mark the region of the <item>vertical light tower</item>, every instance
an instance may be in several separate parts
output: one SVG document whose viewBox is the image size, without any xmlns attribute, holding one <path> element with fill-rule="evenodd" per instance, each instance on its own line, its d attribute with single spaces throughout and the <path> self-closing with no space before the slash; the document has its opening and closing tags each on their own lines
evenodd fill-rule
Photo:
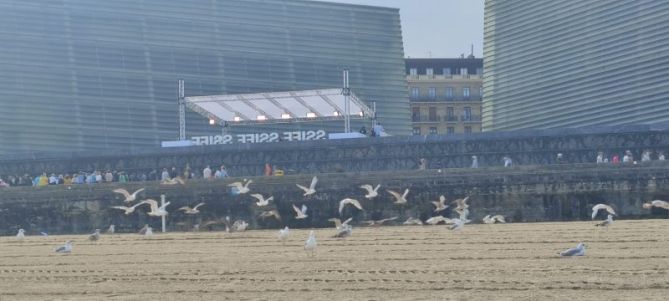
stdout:
<svg viewBox="0 0 669 301">
<path fill-rule="evenodd" d="M 345 127 L 344 131 L 345 133 L 349 133 L 351 132 L 350 125 L 350 98 L 349 98 L 351 93 L 349 85 L 349 71 L 346 67 L 343 71 L 343 86 L 342 93 L 345 97 L 344 108 L 344 119 Z"/>
<path fill-rule="evenodd" d="M 179 78 L 178 83 L 178 96 L 179 118 L 179 140 L 182 141 L 186 140 L 185 129 L 185 93 L 184 80 Z"/>
</svg>

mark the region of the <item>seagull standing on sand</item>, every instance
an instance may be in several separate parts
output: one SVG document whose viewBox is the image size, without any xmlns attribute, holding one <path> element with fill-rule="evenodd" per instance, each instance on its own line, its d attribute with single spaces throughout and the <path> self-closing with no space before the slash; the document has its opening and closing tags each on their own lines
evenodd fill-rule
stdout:
<svg viewBox="0 0 669 301">
<path fill-rule="evenodd" d="M 146 233 L 149 227 L 148 223 L 147 225 L 146 223 L 145 226 L 138 231 L 138 234 L 143 235 Z"/>
<path fill-rule="evenodd" d="M 167 202 L 162 205 L 163 206 L 158 206 L 158 202 L 156 200 L 150 199 L 145 199 L 136 205 L 147 204 L 150 206 L 151 211 L 147 213 L 150 216 L 158 217 L 167 216 L 168 212 L 167 213 L 166 208 L 170 203 L 171 202 Z"/>
<path fill-rule="evenodd" d="M 449 206 L 445 204 L 446 199 L 444 195 L 442 195 L 439 197 L 439 201 L 433 201 L 431 202 L 435 205 L 435 209 L 434 211 L 435 213 L 440 212 L 448 208 Z"/>
<path fill-rule="evenodd" d="M 110 225 L 107 231 L 107 233 L 112 234 L 116 233 L 115 232 L 115 225 L 113 224 L 111 225 Z"/>
<path fill-rule="evenodd" d="M 237 220 L 232 224 L 233 231 L 237 232 L 241 232 L 245 231 L 248 228 L 249 224 L 245 221 L 241 220 Z"/>
<path fill-rule="evenodd" d="M 136 200 L 137 194 L 145 190 L 145 188 L 142 188 L 137 190 L 131 194 L 126 190 L 121 188 L 117 188 L 119 189 L 114 189 L 113 192 L 121 194 L 125 197 L 124 202 L 126 203 L 130 203 Z"/>
<path fill-rule="evenodd" d="M 360 210 L 363 210 L 362 206 L 360 205 L 359 201 L 349 198 L 345 198 L 341 200 L 339 204 L 339 211 L 340 215 L 341 215 L 344 208 L 347 204 L 349 204 L 355 207 Z"/>
<path fill-rule="evenodd" d="M 255 198 L 258 200 L 255 204 L 259 207 L 267 206 L 269 203 L 269 201 L 273 200 L 273 196 L 271 196 L 268 198 L 266 200 L 262 194 L 251 194 L 250 196 Z"/>
<path fill-rule="evenodd" d="M 251 190 L 247 187 L 254 181 L 252 180 L 245 180 L 245 182 L 244 183 L 240 182 L 234 182 L 227 185 L 230 187 L 235 187 L 237 190 L 239 194 L 244 194 L 249 192 Z"/>
<path fill-rule="evenodd" d="M 189 214 L 192 215 L 200 213 L 201 212 L 197 209 L 201 206 L 206 204 L 202 202 L 191 208 L 187 206 L 183 206 L 177 210 L 184 211 L 185 214 Z"/>
<path fill-rule="evenodd" d="M 610 206 L 606 204 L 596 204 L 592 209 L 592 219 L 594 219 L 597 215 L 598 212 L 603 209 L 607 211 L 609 214 L 616 215 L 616 214 L 613 208 Z"/>
<path fill-rule="evenodd" d="M 558 253 L 559 255 L 564 257 L 573 256 L 584 256 L 585 254 L 585 246 L 583 243 L 579 243 L 576 247 L 568 249 L 568 250 Z"/>
<path fill-rule="evenodd" d="M 284 229 L 279 230 L 278 237 L 282 242 L 282 244 L 285 244 L 285 242 L 288 238 L 290 234 L 288 226 L 285 226 Z"/>
<path fill-rule="evenodd" d="M 71 253 L 72 249 L 72 242 L 68 240 L 64 245 L 60 246 L 53 250 L 57 253 L 64 253 L 68 254 Z"/>
<path fill-rule="evenodd" d="M 359 186 L 361 188 L 366 190 L 367 192 L 367 193 L 364 198 L 371 199 L 378 196 L 378 189 L 380 188 L 380 184 L 379 183 L 376 187 L 372 187 L 372 185 L 366 184 Z"/>
<path fill-rule="evenodd" d="M 342 226 L 342 228 L 332 237 L 337 238 L 345 238 L 351 235 L 352 233 L 352 226 L 348 225 L 344 226 Z"/>
<path fill-rule="evenodd" d="M 316 193 L 315 187 L 318 181 L 318 180 L 317 176 L 314 176 L 308 188 L 299 184 L 297 184 L 295 185 L 304 191 L 303 197 L 304 196 L 308 196 L 313 194 Z"/>
<path fill-rule="evenodd" d="M 113 206 L 110 208 L 116 209 L 123 210 L 125 215 L 129 215 L 133 213 L 136 208 L 137 207 L 143 203 L 139 203 L 130 207 L 122 206 Z"/>
<path fill-rule="evenodd" d="M 351 222 L 353 218 L 351 217 L 342 223 L 340 219 L 338 218 L 331 218 L 327 220 L 334 223 L 335 223 L 335 228 L 338 230 L 344 227 L 349 225 L 347 224 Z"/>
<path fill-rule="evenodd" d="M 98 241 L 100 238 L 100 229 L 96 229 L 95 232 L 88 237 L 89 241 Z"/>
<path fill-rule="evenodd" d="M 303 204 L 301 208 L 301 209 L 296 206 L 293 203 L 293 208 L 296 213 L 296 219 L 304 219 L 308 217 L 307 213 L 306 215 L 307 210 L 307 206 Z"/>
<path fill-rule="evenodd" d="M 400 205 L 407 204 L 406 196 L 408 195 L 409 191 L 408 187 L 401 196 L 398 192 L 391 190 L 385 190 L 393 196 L 396 200 L 394 203 Z"/>
<path fill-rule="evenodd" d="M 612 225 L 613 221 L 613 216 L 610 214 L 608 214 L 607 219 L 599 223 L 595 224 L 595 226 L 598 226 L 607 227 L 611 225 Z"/>
<path fill-rule="evenodd" d="M 502 223 L 506 223 L 505 220 L 504 216 L 500 215 L 495 215 L 493 216 L 487 215 L 482 219 L 483 223 L 487 224 Z"/>
<path fill-rule="evenodd" d="M 17 235 L 16 234 L 16 239 L 20 241 L 24 240 L 25 236 L 25 230 L 23 229 L 19 229 Z"/>
<path fill-rule="evenodd" d="M 643 204 L 643 208 L 647 209 L 651 209 L 652 207 L 656 207 L 665 209 L 669 210 L 669 202 L 668 202 L 661 200 L 654 200 L 650 202 L 648 202 Z"/>
<path fill-rule="evenodd" d="M 149 237 L 153 235 L 152 227 L 147 227 L 145 232 L 144 235 L 145 237 Z"/>
<path fill-rule="evenodd" d="M 314 256 L 314 252 L 317 245 L 316 237 L 314 232 L 312 229 L 309 234 L 308 238 L 305 242 L 305 244 L 304 248 L 308 255 L 310 251 L 311 253 L 311 255 Z"/>
</svg>

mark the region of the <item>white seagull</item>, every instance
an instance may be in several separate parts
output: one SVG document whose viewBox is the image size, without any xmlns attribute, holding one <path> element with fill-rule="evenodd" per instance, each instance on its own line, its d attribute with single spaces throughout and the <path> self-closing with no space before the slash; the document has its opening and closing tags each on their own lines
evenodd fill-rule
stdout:
<svg viewBox="0 0 669 301">
<path fill-rule="evenodd" d="M 308 196 L 313 194 L 316 193 L 315 187 L 318 181 L 318 180 L 317 176 L 314 176 L 308 188 L 299 184 L 297 184 L 295 185 L 304 191 L 303 197 L 304 196 Z"/>
<path fill-rule="evenodd" d="M 123 210 L 125 215 L 129 215 L 133 213 L 136 208 L 137 207 L 143 203 L 139 203 L 130 207 L 122 206 L 113 206 L 110 208 L 116 209 Z"/>
<path fill-rule="evenodd" d="M 108 229 L 107 232 L 107 233 L 112 234 L 116 233 L 115 232 L 115 225 L 113 224 L 111 224 Z"/>
<path fill-rule="evenodd" d="M 349 225 L 347 224 L 351 222 L 353 218 L 351 217 L 342 223 L 340 219 L 338 218 L 331 218 L 327 220 L 334 223 L 335 223 L 335 228 L 338 230 L 344 227 Z"/>
<path fill-rule="evenodd" d="M 90 235 L 89 235 L 88 239 L 91 241 L 98 241 L 100 238 L 100 229 L 96 229 L 95 232 Z"/>
<path fill-rule="evenodd" d="M 596 205 L 592 207 L 592 219 L 594 219 L 599 211 L 603 209 L 607 211 L 609 214 L 616 215 L 616 214 L 613 208 L 610 206 L 606 204 L 596 204 Z"/>
<path fill-rule="evenodd" d="M 380 188 L 380 184 L 377 184 L 376 188 L 371 186 L 373 185 L 366 184 L 359 186 L 359 187 L 366 190 L 367 192 L 367 193 L 364 198 L 371 199 L 378 196 L 378 189 Z"/>
<path fill-rule="evenodd" d="M 299 208 L 293 204 L 293 208 L 296 213 L 296 219 L 304 219 L 308 217 L 307 213 L 306 215 L 307 210 L 307 206 L 303 204 L 301 208 Z"/>
<path fill-rule="evenodd" d="M 281 217 L 278 211 L 276 210 L 268 210 L 270 211 L 265 211 L 261 212 L 259 216 L 264 219 L 269 217 L 273 217 L 279 221 L 281 221 Z"/>
<path fill-rule="evenodd" d="M 669 210 L 669 202 L 668 202 L 661 200 L 654 200 L 650 202 L 648 202 L 643 204 L 643 208 L 647 209 L 651 209 L 652 207 L 656 207 L 665 209 Z"/>
<path fill-rule="evenodd" d="M 288 226 L 285 226 L 284 229 L 279 230 L 278 237 L 282 242 L 283 244 L 287 240 L 290 234 Z"/>
<path fill-rule="evenodd" d="M 611 225 L 612 225 L 613 221 L 613 216 L 610 214 L 608 214 L 607 217 L 607 219 L 599 223 L 595 224 L 595 226 L 598 226 L 607 227 Z"/>
<path fill-rule="evenodd" d="M 130 203 L 136 200 L 137 196 L 138 193 L 144 191 L 145 189 L 146 188 L 142 188 L 137 190 L 131 194 L 126 190 L 122 188 L 117 188 L 119 189 L 114 189 L 113 192 L 121 194 L 125 197 L 124 202 L 126 203 Z"/>
<path fill-rule="evenodd" d="M 502 223 L 506 223 L 504 216 L 500 215 L 496 215 L 492 216 L 491 215 L 487 215 L 482 219 L 483 223 L 487 224 Z"/>
<path fill-rule="evenodd" d="M 68 240 L 64 245 L 60 246 L 53 250 L 57 253 L 71 253 L 72 249 L 72 242 Z"/>
<path fill-rule="evenodd" d="M 311 255 L 314 256 L 314 252 L 317 245 L 316 237 L 314 232 L 312 229 L 309 234 L 308 238 L 305 242 L 305 244 L 304 248 L 308 255 L 310 251 L 311 253 Z"/>
<path fill-rule="evenodd" d="M 360 205 L 359 201 L 349 198 L 345 198 L 341 200 L 339 204 L 339 211 L 340 215 L 341 215 L 344 208 L 347 204 L 349 204 L 355 207 L 360 210 L 363 210 L 362 206 Z"/>
<path fill-rule="evenodd" d="M 175 185 L 179 184 L 181 185 L 185 185 L 185 181 L 181 178 L 180 177 L 176 177 L 171 179 L 166 179 L 160 182 L 162 183 L 159 184 L 166 185 Z"/>
<path fill-rule="evenodd" d="M 395 217 L 378 220 L 371 220 L 363 221 L 360 223 L 365 223 L 369 226 L 380 226 L 384 223 L 390 221 L 392 221 L 398 219 L 398 218 L 396 215 Z"/>
<path fill-rule="evenodd" d="M 408 195 L 409 191 L 408 187 L 401 196 L 398 192 L 391 190 L 385 190 L 393 196 L 396 200 L 394 203 L 399 205 L 408 203 L 407 202 L 406 197 Z"/>
<path fill-rule="evenodd" d="M 444 195 L 442 195 L 439 197 L 439 201 L 432 201 L 432 205 L 433 203 L 435 207 L 434 213 L 439 212 L 444 210 L 448 208 L 449 206 L 445 204 L 446 199 Z"/>
<path fill-rule="evenodd" d="M 146 235 L 145 234 L 147 231 L 149 227 L 148 223 L 147 225 L 146 223 L 145 226 L 138 231 L 138 234 L 142 235 Z"/>
<path fill-rule="evenodd" d="M 16 239 L 20 241 L 24 240 L 25 236 L 25 230 L 23 229 L 19 229 L 17 235 L 16 234 Z"/>
<path fill-rule="evenodd" d="M 568 249 L 569 250 L 564 251 L 559 253 L 559 255 L 564 257 L 571 256 L 584 256 L 585 254 L 585 246 L 583 243 L 579 243 L 576 247 Z"/>
<path fill-rule="evenodd" d="M 151 211 L 147 213 L 150 216 L 158 217 L 167 216 L 168 212 L 167 213 L 166 208 L 170 203 L 171 202 L 167 202 L 163 205 L 158 207 L 158 202 L 155 200 L 151 199 L 147 199 L 142 201 L 137 205 L 145 204 L 149 204 Z"/>
<path fill-rule="evenodd" d="M 453 220 L 442 216 L 435 216 L 426 220 L 426 224 L 427 223 L 431 225 L 436 225 L 442 222 L 446 224 L 450 224 L 454 221 Z"/>
<path fill-rule="evenodd" d="M 203 201 L 192 208 L 188 207 L 189 206 L 184 206 L 178 209 L 178 210 L 182 211 L 186 214 L 188 214 L 192 215 L 200 213 L 201 212 L 197 209 L 201 206 L 206 204 Z"/>
<path fill-rule="evenodd" d="M 144 231 L 144 236 L 147 237 L 149 237 L 153 235 L 152 227 L 147 227 L 145 233 Z"/>
<path fill-rule="evenodd" d="M 254 181 L 252 180 L 245 180 L 245 182 L 244 183 L 240 182 L 234 182 L 227 185 L 230 187 L 235 187 L 237 190 L 239 194 L 244 194 L 249 192 L 251 190 L 247 187 Z"/>
<path fill-rule="evenodd" d="M 337 238 L 344 238 L 350 236 L 352 233 L 352 226 L 348 225 L 344 226 L 342 226 L 342 228 L 332 237 Z"/>
<path fill-rule="evenodd" d="M 420 219 L 412 217 L 410 217 L 404 222 L 402 223 L 405 225 L 423 225 L 423 223 Z"/>
<path fill-rule="evenodd" d="M 259 207 L 267 206 L 270 203 L 268 202 L 274 199 L 272 195 L 268 198 L 266 200 L 262 194 L 251 194 L 250 196 L 255 198 L 258 200 L 255 204 Z"/>
<path fill-rule="evenodd" d="M 233 231 L 237 232 L 241 232 L 245 231 L 248 227 L 249 225 L 246 221 L 240 220 L 236 220 L 232 225 L 232 227 Z"/>
<path fill-rule="evenodd" d="M 467 202 L 469 198 L 469 196 L 466 197 L 461 199 L 457 199 L 454 201 L 457 205 L 457 208 L 456 206 L 455 211 L 462 215 L 462 214 L 467 215 L 469 212 L 468 207 L 469 209 L 469 205 L 465 202 Z"/>
<path fill-rule="evenodd" d="M 459 230 L 463 229 L 464 225 L 466 221 L 462 219 L 454 219 L 451 221 L 455 222 L 449 228 L 449 230 Z"/>
</svg>

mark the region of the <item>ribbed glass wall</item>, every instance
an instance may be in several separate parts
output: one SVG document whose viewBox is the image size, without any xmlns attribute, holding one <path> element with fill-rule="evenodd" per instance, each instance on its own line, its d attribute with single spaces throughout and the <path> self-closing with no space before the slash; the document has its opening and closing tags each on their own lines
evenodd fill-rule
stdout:
<svg viewBox="0 0 669 301">
<path fill-rule="evenodd" d="M 175 84 L 180 77 L 186 81 L 186 95 L 200 95 L 317 89 L 341 86 L 341 69 L 349 67 L 351 88 L 364 101 L 377 103 L 378 117 L 391 134 L 408 134 L 410 130 L 409 108 L 404 71 L 403 49 L 399 13 L 396 9 L 295 0 L 183 0 L 179 1 L 147 0 L 92 1 L 88 0 L 0 0 L 0 119 L 0 154 L 28 151 L 65 151 L 157 147 L 162 140 L 175 140 L 178 135 L 178 115 Z M 206 119 L 190 111 L 187 116 L 188 136 L 222 131 L 210 127 Z"/>
<path fill-rule="evenodd" d="M 532 128 L 572 127 L 663 122 L 669 122 L 669 18 L 669 1 L 632 0 L 610 1 L 576 1 L 566 0 L 544 1 L 506 0 L 485 0 L 484 63 L 484 130 L 508 130 Z"/>
</svg>

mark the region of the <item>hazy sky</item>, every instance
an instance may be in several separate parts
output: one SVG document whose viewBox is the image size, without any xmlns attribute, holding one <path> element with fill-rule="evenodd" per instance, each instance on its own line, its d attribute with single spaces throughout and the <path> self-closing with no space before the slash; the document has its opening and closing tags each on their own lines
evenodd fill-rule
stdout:
<svg viewBox="0 0 669 301">
<path fill-rule="evenodd" d="M 483 0 L 323 0 L 329 2 L 338 2 L 399 8 L 402 24 L 405 56 L 414 57 L 442 57 L 458 57 L 461 53 L 470 54 L 470 44 L 474 44 L 474 56 L 482 58 L 483 34 Z"/>
</svg>

